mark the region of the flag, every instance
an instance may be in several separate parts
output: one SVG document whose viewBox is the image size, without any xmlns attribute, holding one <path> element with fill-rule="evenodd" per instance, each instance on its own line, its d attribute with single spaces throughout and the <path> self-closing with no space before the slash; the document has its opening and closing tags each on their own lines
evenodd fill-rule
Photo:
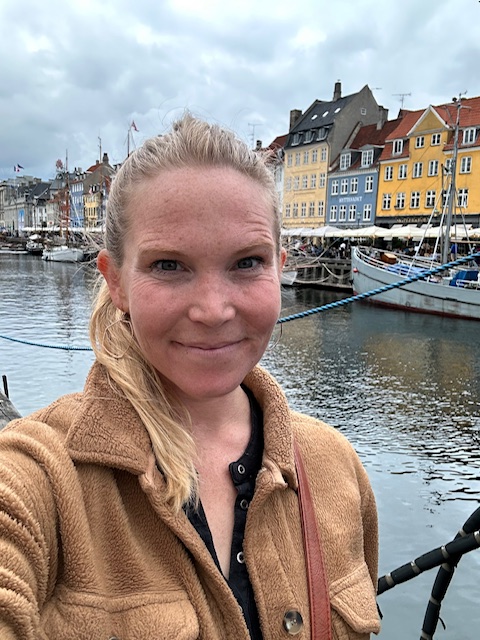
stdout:
<svg viewBox="0 0 480 640">
<path fill-rule="evenodd" d="M 24 167 L 18 164 L 14 166 L 14 171 L 16 172 L 20 172 Z"/>
<path fill-rule="evenodd" d="M 138 132 L 138 129 L 134 121 L 132 119 L 131 128 L 135 129 L 133 130 L 137 132 Z"/>
</svg>

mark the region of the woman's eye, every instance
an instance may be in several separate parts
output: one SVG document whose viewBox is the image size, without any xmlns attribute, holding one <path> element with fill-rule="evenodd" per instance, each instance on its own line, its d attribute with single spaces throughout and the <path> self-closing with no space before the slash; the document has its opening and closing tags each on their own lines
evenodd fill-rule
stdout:
<svg viewBox="0 0 480 640">
<path fill-rule="evenodd" d="M 262 261 L 260 258 L 256 257 L 248 257 L 242 259 L 238 261 L 237 266 L 240 269 L 250 269 L 254 268 L 259 265 Z"/>
<path fill-rule="evenodd" d="M 155 270 L 162 271 L 175 271 L 179 269 L 179 263 L 175 260 L 160 260 L 156 262 L 153 264 Z"/>
</svg>

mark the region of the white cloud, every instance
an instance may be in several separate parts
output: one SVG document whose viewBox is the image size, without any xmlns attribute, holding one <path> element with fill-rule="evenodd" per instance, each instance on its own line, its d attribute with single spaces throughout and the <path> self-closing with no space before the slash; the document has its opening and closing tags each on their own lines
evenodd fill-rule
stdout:
<svg viewBox="0 0 480 640">
<path fill-rule="evenodd" d="M 0 55 L 3 63 L 0 87 L 0 178 L 11 177 L 13 165 L 20 162 L 27 172 L 45 178 L 53 174 L 56 160 L 68 149 L 70 165 L 86 167 L 98 158 L 98 136 L 111 159 L 121 161 L 126 154 L 126 133 L 133 117 L 139 129 L 135 143 L 164 130 L 185 108 L 234 128 L 245 140 L 262 139 L 266 144 L 287 130 L 291 108 L 305 109 L 316 99 L 331 100 L 334 82 L 340 78 L 344 94 L 352 93 L 369 83 L 379 103 L 389 108 L 393 118 L 400 105 L 399 93 L 412 93 L 404 98 L 404 107 L 414 109 L 450 100 L 452 96 L 467 90 L 469 96 L 480 95 L 480 79 L 477 72 L 480 52 L 480 4 L 475 0 L 360 0 L 298 0 L 294 3 L 283 0 L 247 0 L 241 2 L 178 0 L 161 1 L 91 0 L 75 3 L 51 0 L 40 8 L 35 0 L 2 0 L 0 7 Z"/>
</svg>

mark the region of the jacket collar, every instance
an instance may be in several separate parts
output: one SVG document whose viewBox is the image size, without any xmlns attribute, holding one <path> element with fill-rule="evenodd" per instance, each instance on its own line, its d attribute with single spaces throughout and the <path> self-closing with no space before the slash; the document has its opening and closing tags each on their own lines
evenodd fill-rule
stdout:
<svg viewBox="0 0 480 640">
<path fill-rule="evenodd" d="M 150 438 L 138 414 L 119 388 L 110 378 L 102 365 L 95 363 L 90 370 L 80 402 L 80 410 L 76 411 L 67 433 L 66 442 L 72 459 L 80 462 L 100 464 L 125 470 L 138 475 L 145 473 L 152 454 Z M 285 395 L 273 377 L 258 365 L 245 377 L 244 384 L 253 392 L 263 411 L 264 423 L 264 466 L 277 468 L 280 476 L 292 487 L 296 488 L 296 477 L 293 456 L 293 438 L 290 413 Z"/>
</svg>

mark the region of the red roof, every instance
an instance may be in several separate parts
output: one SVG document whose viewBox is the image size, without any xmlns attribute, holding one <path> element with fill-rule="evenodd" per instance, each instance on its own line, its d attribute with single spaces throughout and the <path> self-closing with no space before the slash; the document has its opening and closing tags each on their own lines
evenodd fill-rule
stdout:
<svg viewBox="0 0 480 640">
<path fill-rule="evenodd" d="M 379 146 L 383 146 L 387 137 L 397 127 L 401 120 L 401 118 L 389 121 L 386 121 L 381 128 L 377 128 L 377 124 L 366 125 L 362 127 L 358 132 L 349 148 L 358 150 L 367 145 Z"/>
</svg>

